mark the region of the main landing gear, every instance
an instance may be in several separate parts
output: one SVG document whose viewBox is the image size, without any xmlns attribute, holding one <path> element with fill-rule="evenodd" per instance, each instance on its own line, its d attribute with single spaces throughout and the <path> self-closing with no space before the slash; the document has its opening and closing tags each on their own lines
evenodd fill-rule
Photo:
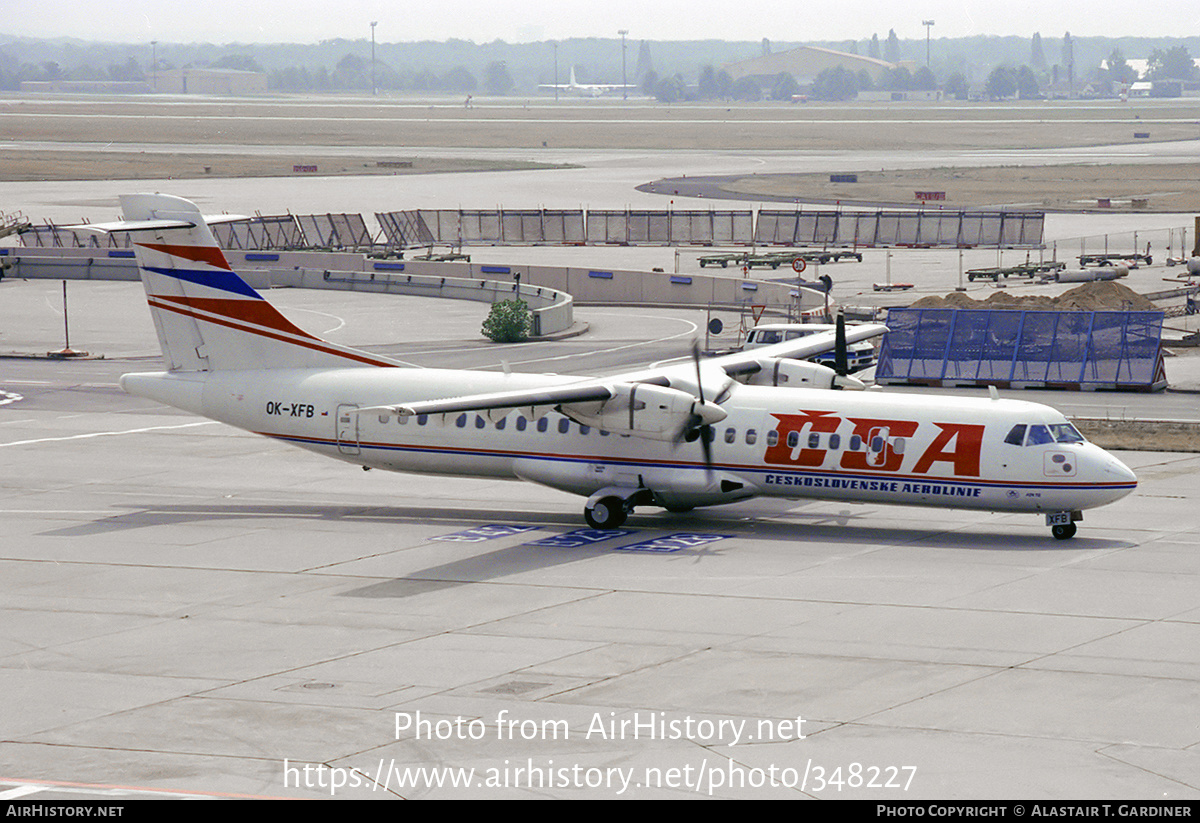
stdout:
<svg viewBox="0 0 1200 823">
<path fill-rule="evenodd" d="M 624 524 L 629 514 L 639 505 L 649 505 L 655 502 L 653 493 L 645 487 L 630 487 L 610 486 L 598 491 L 588 498 L 584 510 L 584 515 L 587 522 L 594 529 L 607 530 L 618 529 Z"/>
<path fill-rule="evenodd" d="M 585 519 L 592 528 L 602 530 L 618 529 L 625 522 L 628 513 L 624 501 L 616 496 L 605 496 L 594 502 L 590 501 L 585 507 L 584 513 Z"/>
</svg>

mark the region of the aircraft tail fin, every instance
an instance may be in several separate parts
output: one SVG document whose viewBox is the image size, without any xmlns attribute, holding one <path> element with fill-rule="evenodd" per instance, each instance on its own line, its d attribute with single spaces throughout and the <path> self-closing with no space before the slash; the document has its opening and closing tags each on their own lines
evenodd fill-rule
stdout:
<svg viewBox="0 0 1200 823">
<path fill-rule="evenodd" d="M 89 229 L 134 231 L 135 253 L 163 354 L 171 371 L 210 371 L 248 369 L 345 367 L 350 366 L 396 366 L 394 361 L 324 341 L 298 328 L 235 273 L 217 244 L 206 219 L 191 201 L 164 194 L 121 195 L 124 222 L 91 225 Z"/>
</svg>

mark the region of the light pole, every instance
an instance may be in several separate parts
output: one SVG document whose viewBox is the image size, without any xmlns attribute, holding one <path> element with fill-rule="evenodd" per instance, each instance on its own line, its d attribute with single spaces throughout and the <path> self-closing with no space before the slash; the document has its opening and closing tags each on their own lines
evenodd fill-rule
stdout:
<svg viewBox="0 0 1200 823">
<path fill-rule="evenodd" d="M 376 78 L 375 43 L 375 28 L 378 21 L 373 21 L 370 23 L 371 35 L 371 69 L 372 91 L 373 96 L 377 95 Z"/>
<path fill-rule="evenodd" d="M 156 59 L 156 50 L 157 40 L 151 40 L 152 49 L 151 74 L 152 87 L 153 91 L 157 92 Z"/>
<path fill-rule="evenodd" d="M 626 69 L 626 36 L 629 31 L 624 29 L 617 32 L 621 35 L 622 43 L 622 82 L 623 100 L 627 100 L 628 87 Z"/>
<path fill-rule="evenodd" d="M 555 98 L 556 104 L 559 100 L 559 86 L 558 63 L 558 45 L 557 41 L 552 41 L 554 57 L 554 80 Z"/>
<path fill-rule="evenodd" d="M 935 24 L 935 20 L 923 20 L 922 23 L 927 29 L 927 44 L 926 67 L 929 67 L 930 61 L 930 33 L 931 27 Z"/>
</svg>

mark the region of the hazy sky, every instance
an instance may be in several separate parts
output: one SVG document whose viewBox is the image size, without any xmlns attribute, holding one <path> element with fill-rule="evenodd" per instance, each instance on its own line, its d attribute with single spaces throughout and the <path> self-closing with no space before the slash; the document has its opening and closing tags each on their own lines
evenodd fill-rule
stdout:
<svg viewBox="0 0 1200 823">
<path fill-rule="evenodd" d="M 724 0 L 412 0 L 402 3 L 373 0 L 214 0 L 193 4 L 164 3 L 160 0 L 131 0 L 102 4 L 72 0 L 41 0 L 21 4 L 4 0 L 10 11 L 0 21 L 0 33 L 41 37 L 68 37 L 115 42 L 311 42 L 335 38 L 370 38 L 370 21 L 379 21 L 375 36 L 379 42 L 458 39 L 486 42 L 498 39 L 515 42 L 573 37 L 613 37 L 626 28 L 630 39 L 679 40 L 704 39 L 797 41 L 882 37 L 893 27 L 901 38 L 923 38 L 922 19 L 934 19 L 933 38 L 986 34 L 1030 36 L 1035 31 L 1054 38 L 1069 30 L 1074 35 L 1200 36 L 1200 0 L 1095 0 L 1091 2 L 1044 0 L 917 0 L 913 3 L 878 0 L 772 0 L 748 4 Z"/>
</svg>

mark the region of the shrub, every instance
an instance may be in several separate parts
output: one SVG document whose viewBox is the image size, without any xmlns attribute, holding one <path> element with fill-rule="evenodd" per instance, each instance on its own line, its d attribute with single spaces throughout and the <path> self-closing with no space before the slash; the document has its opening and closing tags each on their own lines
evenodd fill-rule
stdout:
<svg viewBox="0 0 1200 823">
<path fill-rule="evenodd" d="M 501 343 L 521 342 L 527 339 L 531 326 L 531 316 L 528 306 L 523 300 L 515 299 L 495 302 L 482 326 L 482 333 L 494 342 Z"/>
</svg>

